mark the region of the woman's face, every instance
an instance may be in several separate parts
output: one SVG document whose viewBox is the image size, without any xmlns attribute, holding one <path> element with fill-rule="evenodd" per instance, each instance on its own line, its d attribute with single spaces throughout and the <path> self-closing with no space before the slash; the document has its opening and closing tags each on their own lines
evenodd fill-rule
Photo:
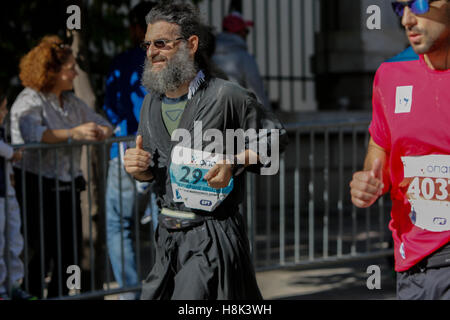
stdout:
<svg viewBox="0 0 450 320">
<path fill-rule="evenodd" d="M 57 77 L 57 86 L 61 88 L 64 91 L 73 89 L 73 81 L 74 79 L 78 74 L 75 68 L 76 68 L 76 61 L 72 54 L 71 54 L 66 63 L 63 64 L 59 73 Z"/>
</svg>

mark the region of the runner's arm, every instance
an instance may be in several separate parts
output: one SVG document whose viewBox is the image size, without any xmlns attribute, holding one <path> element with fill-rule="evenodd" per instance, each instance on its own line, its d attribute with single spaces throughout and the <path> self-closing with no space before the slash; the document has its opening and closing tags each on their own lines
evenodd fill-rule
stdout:
<svg viewBox="0 0 450 320">
<path fill-rule="evenodd" d="M 388 161 L 389 157 L 389 152 L 374 142 L 375 141 L 371 138 L 369 142 L 368 149 L 364 164 L 364 171 L 370 171 L 375 160 L 380 159 L 382 166 L 382 172 L 383 182 L 384 186 L 383 193 L 384 194 L 389 191 L 390 187 L 390 173 Z"/>
</svg>

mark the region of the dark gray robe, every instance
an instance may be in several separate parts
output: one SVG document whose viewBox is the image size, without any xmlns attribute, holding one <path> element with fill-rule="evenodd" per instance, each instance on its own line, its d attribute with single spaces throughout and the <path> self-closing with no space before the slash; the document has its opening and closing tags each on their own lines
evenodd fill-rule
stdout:
<svg viewBox="0 0 450 320">
<path fill-rule="evenodd" d="M 249 246 L 242 217 L 237 208 L 244 198 L 244 190 L 245 172 L 234 178 L 234 189 L 216 210 L 210 213 L 189 209 L 182 203 L 174 202 L 170 178 L 168 171 L 171 159 L 171 152 L 178 142 L 172 142 L 161 116 L 161 97 L 156 95 L 148 95 L 142 105 L 138 134 L 142 135 L 144 149 L 152 155 L 150 170 L 155 178 L 156 191 L 159 207 L 195 213 L 207 217 L 200 225 L 177 231 L 165 229 L 160 223 L 155 236 L 156 250 L 156 262 L 143 287 L 142 299 L 261 299 L 250 256 Z M 210 129 L 218 129 L 223 132 L 227 129 L 278 129 L 280 133 L 280 153 L 287 145 L 287 133 L 275 116 L 265 111 L 252 93 L 233 83 L 215 78 L 206 80 L 187 103 L 178 128 L 183 128 L 189 130 L 194 141 L 194 121 L 202 121 L 203 131 Z M 263 164 L 248 166 L 245 171 L 259 172 Z M 226 150 L 227 153 L 236 154 L 243 150 Z M 210 143 L 204 141 L 203 148 Z M 267 142 L 270 151 L 270 138 Z"/>
</svg>

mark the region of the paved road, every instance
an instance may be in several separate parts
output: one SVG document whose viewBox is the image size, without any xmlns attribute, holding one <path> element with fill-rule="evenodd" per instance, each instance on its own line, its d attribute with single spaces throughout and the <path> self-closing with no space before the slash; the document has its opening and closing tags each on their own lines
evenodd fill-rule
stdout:
<svg viewBox="0 0 450 320">
<path fill-rule="evenodd" d="M 370 260 L 344 263 L 338 263 L 325 267 L 303 268 L 299 270 L 280 270 L 261 272 L 257 272 L 257 280 L 263 296 L 267 300 L 396 300 L 395 274 L 387 262 L 386 258 L 379 258 Z M 367 268 L 372 265 L 380 266 L 381 274 L 381 290 L 369 290 L 367 287 L 367 280 L 370 275 L 367 272 Z M 118 299 L 118 295 L 106 296 L 106 300 L 114 300 Z M 111 288 L 118 287 L 114 282 Z"/>
<path fill-rule="evenodd" d="M 385 258 L 381 258 L 368 261 L 351 262 L 345 264 L 341 263 L 325 267 L 297 270 L 281 270 L 262 272 L 257 272 L 257 279 L 264 298 L 268 300 L 276 299 L 305 300 L 396 300 L 395 275 Z M 371 265 L 376 265 L 380 266 L 381 274 L 381 290 L 369 290 L 366 283 L 370 274 L 367 274 L 367 268 Z"/>
</svg>

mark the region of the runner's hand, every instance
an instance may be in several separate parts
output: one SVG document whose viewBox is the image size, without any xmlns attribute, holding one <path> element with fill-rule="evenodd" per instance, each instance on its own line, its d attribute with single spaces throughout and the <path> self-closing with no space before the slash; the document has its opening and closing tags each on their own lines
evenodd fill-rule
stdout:
<svg viewBox="0 0 450 320">
<path fill-rule="evenodd" d="M 148 181 L 154 178 L 153 177 L 152 174 L 147 171 L 150 165 L 151 155 L 143 149 L 143 141 L 142 136 L 138 135 L 136 139 L 136 148 L 127 149 L 124 158 L 124 162 L 125 170 L 130 174 L 136 179 L 142 181 Z"/>
<path fill-rule="evenodd" d="M 233 173 L 232 170 L 232 165 L 230 164 L 216 164 L 213 168 L 208 171 L 204 178 L 208 183 L 209 186 L 215 189 L 219 189 L 227 187 L 231 179 Z"/>
<path fill-rule="evenodd" d="M 357 172 L 353 175 L 353 179 L 350 184 L 351 190 L 351 195 L 352 201 L 354 205 L 360 208 L 365 208 L 369 207 L 382 195 L 384 186 L 383 183 L 382 161 L 379 159 L 375 159 L 372 165 L 372 169 L 368 171 L 363 171 Z"/>
</svg>

